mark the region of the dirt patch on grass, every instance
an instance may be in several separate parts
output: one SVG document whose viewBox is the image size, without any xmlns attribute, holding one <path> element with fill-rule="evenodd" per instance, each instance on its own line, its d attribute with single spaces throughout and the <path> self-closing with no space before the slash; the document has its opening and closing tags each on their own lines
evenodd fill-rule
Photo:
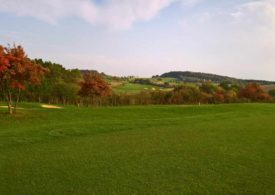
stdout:
<svg viewBox="0 0 275 195">
<path fill-rule="evenodd" d="M 53 109 L 62 109 L 62 107 L 58 106 L 51 105 L 43 104 L 41 106 L 42 108 Z"/>
</svg>

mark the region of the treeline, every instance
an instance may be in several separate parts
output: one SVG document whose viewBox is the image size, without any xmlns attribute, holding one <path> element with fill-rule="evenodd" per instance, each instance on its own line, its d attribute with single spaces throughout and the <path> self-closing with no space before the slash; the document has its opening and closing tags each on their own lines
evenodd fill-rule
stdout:
<svg viewBox="0 0 275 195">
<path fill-rule="evenodd" d="M 210 104 L 233 103 L 263 102 L 273 102 L 275 95 L 273 90 L 273 97 L 267 93 L 263 91 L 261 87 L 257 84 L 252 83 L 242 87 L 235 85 L 227 84 L 223 83 L 218 85 L 208 82 L 197 85 L 182 85 L 177 87 L 173 90 L 169 91 L 142 91 L 137 94 L 112 94 L 109 96 L 101 98 L 101 105 L 111 106 L 130 105 L 148 105 L 153 104 L 157 105 L 180 104 Z"/>
<path fill-rule="evenodd" d="M 241 85 L 228 81 L 224 81 L 219 84 L 209 82 L 205 82 L 194 84 L 182 84 L 176 87 L 172 90 L 161 90 L 151 91 L 145 90 L 135 94 L 122 93 L 118 94 L 113 92 L 110 86 L 106 81 L 106 75 L 93 71 L 81 71 L 77 69 L 69 70 L 64 68 L 62 65 L 53 63 L 39 59 L 35 59 L 34 62 L 49 70 L 44 77 L 44 78 L 40 85 L 29 86 L 22 96 L 22 100 L 26 101 L 41 102 L 53 104 L 68 104 L 82 106 L 109 106 L 132 105 L 166 104 L 209 104 L 226 103 L 249 102 L 272 102 L 274 96 L 275 98 L 274 92 L 269 94 L 263 91 L 260 85 L 253 83 L 245 85 Z M 143 82 L 145 80 L 133 80 L 137 83 L 148 84 Z"/>
<path fill-rule="evenodd" d="M 28 58 L 21 46 L 5 47 L 0 45 L 0 100 L 7 102 L 11 114 L 13 112 L 12 108 L 16 106 L 19 101 L 27 101 L 54 104 L 58 104 L 84 106 L 109 106 L 132 105 L 163 104 L 210 104 L 223 103 L 246 102 L 273 102 L 275 95 L 274 90 L 269 93 L 264 92 L 260 85 L 253 83 L 245 85 L 235 84 L 229 81 L 224 81 L 219 84 L 208 82 L 204 82 L 193 84 L 182 84 L 177 86 L 172 90 L 142 91 L 137 94 L 130 94 L 124 93 L 118 94 L 113 92 L 110 85 L 106 80 L 110 80 L 110 76 L 104 75 L 94 71 L 81 71 L 77 69 L 68 70 L 61 65 L 39 59 L 32 60 Z M 136 80 L 133 82 L 146 84 L 147 80 Z M 125 78 L 113 78 L 122 80 Z"/>
<path fill-rule="evenodd" d="M 62 65 L 46 61 L 45 62 L 41 59 L 35 59 L 34 62 L 40 65 L 48 70 L 43 79 L 39 85 L 28 85 L 27 88 L 22 95 L 22 100 L 26 101 L 41 102 L 53 104 L 75 104 L 78 99 L 78 92 L 80 88 L 79 82 L 82 80 L 82 76 L 81 72 L 77 69 L 73 69 L 71 70 L 65 69 Z"/>
<path fill-rule="evenodd" d="M 39 85 L 28 85 L 21 97 L 22 101 L 41 102 L 51 104 L 76 105 L 102 105 L 103 99 L 108 96 L 109 97 L 112 93 L 111 88 L 107 81 L 106 82 L 104 78 L 104 74 L 100 74 L 96 71 L 83 70 L 75 69 L 65 69 L 62 65 L 48 61 L 44 61 L 41 59 L 35 59 L 34 62 L 48 70 L 43 79 Z"/>
<path fill-rule="evenodd" d="M 196 82 L 208 81 L 218 83 L 224 82 L 224 81 L 241 84 L 258 83 L 256 84 L 264 85 L 275 84 L 275 82 L 266 81 L 262 80 L 252 80 L 238 79 L 226 76 L 224 76 L 213 74 L 203 73 L 199 72 L 181 71 L 174 71 L 166 73 L 165 73 L 160 76 L 162 78 L 174 78 L 180 81 L 198 83 Z"/>
</svg>

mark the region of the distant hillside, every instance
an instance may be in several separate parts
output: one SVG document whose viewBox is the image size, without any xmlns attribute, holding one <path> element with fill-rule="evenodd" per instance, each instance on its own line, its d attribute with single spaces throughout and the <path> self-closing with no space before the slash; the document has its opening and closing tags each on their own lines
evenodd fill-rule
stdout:
<svg viewBox="0 0 275 195">
<path fill-rule="evenodd" d="M 163 78 L 174 78 L 180 81 L 189 82 L 194 82 L 211 81 L 217 83 L 223 82 L 224 81 L 228 81 L 233 83 L 237 83 L 244 84 L 253 82 L 256 83 L 263 85 L 266 85 L 275 84 L 275 80 L 274 82 L 270 81 L 258 80 L 249 80 L 239 79 L 231 77 L 218 75 L 206 73 L 197 72 L 183 71 L 174 71 L 166 73 L 165 73 L 160 76 Z"/>
</svg>

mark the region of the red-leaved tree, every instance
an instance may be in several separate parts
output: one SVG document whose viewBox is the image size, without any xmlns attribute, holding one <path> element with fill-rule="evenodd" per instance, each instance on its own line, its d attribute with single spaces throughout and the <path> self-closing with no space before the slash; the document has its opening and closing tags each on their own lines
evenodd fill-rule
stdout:
<svg viewBox="0 0 275 195">
<path fill-rule="evenodd" d="M 272 98 L 269 94 L 265 93 L 261 86 L 255 83 L 250 83 L 240 90 L 239 95 L 241 98 L 245 98 L 250 100 L 253 101 L 271 101 L 272 99 Z"/>
<path fill-rule="evenodd" d="M 107 82 L 104 80 L 100 74 L 93 72 L 87 72 L 83 74 L 83 79 L 80 83 L 80 89 L 78 93 L 81 97 L 85 97 L 90 99 L 91 103 L 92 102 L 97 98 L 107 96 L 111 93 L 111 89 Z"/>
<path fill-rule="evenodd" d="M 21 46 L 5 47 L 0 45 L 0 92 L 4 97 L 6 101 L 8 106 L 9 114 L 12 114 L 16 112 L 17 103 L 19 102 L 21 91 L 25 89 L 27 85 L 34 85 L 39 84 L 44 74 L 48 70 L 41 66 L 36 64 L 28 58 L 24 50 Z"/>
</svg>

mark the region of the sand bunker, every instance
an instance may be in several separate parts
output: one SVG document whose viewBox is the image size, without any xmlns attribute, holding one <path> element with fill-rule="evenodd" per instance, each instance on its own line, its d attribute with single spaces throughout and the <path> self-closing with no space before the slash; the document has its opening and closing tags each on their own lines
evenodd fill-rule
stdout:
<svg viewBox="0 0 275 195">
<path fill-rule="evenodd" d="M 55 109 L 61 109 L 62 107 L 52 105 L 42 104 L 41 106 L 42 108 Z"/>
<path fill-rule="evenodd" d="M 0 106 L 0 108 L 8 108 L 8 106 Z M 25 109 L 23 108 L 16 108 L 19 109 Z M 14 108 L 13 106 L 12 109 Z"/>
</svg>

